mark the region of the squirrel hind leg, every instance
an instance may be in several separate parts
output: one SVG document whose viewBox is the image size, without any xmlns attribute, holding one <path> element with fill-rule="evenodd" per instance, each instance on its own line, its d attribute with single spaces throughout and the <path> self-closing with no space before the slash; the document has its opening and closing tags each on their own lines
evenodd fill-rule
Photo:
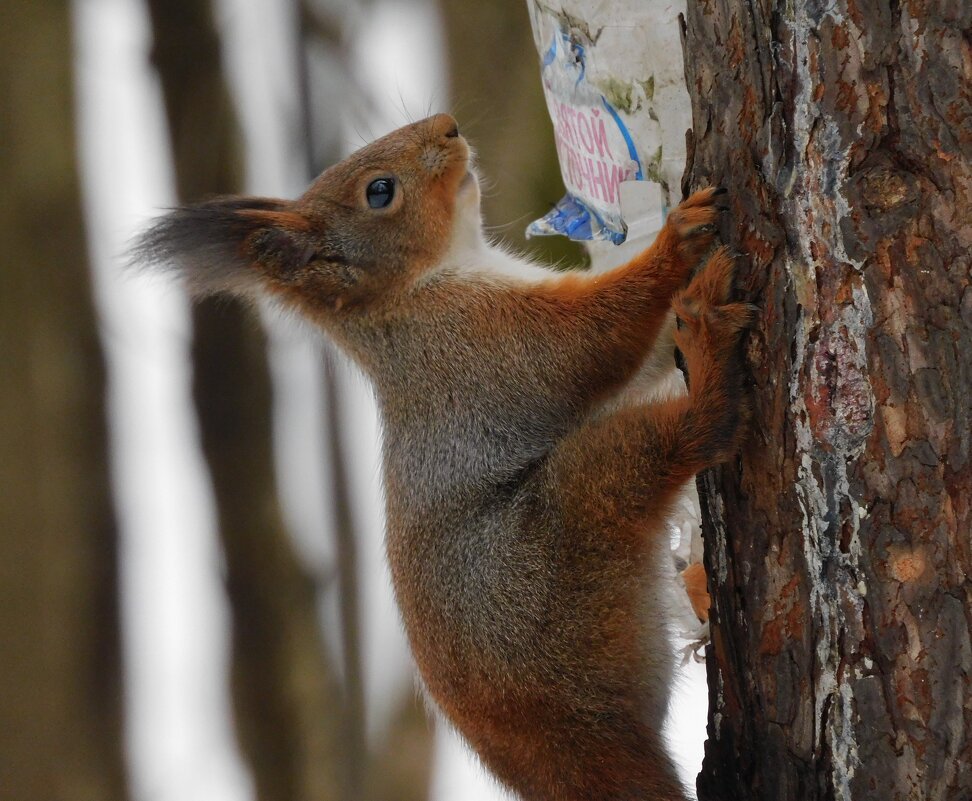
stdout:
<svg viewBox="0 0 972 801">
<path fill-rule="evenodd" d="M 556 447 L 546 468 L 562 502 L 584 515 L 603 508 L 595 524 L 623 531 L 626 523 L 641 523 L 663 519 L 676 492 L 699 471 L 728 458 L 740 442 L 749 416 L 749 405 L 744 387 L 745 371 L 739 342 L 755 317 L 755 306 L 730 301 L 735 268 L 734 259 L 724 247 L 711 257 L 673 303 L 680 325 L 674 337 L 687 362 L 689 395 L 646 405 L 623 408 L 603 418 L 590 420 L 571 433 Z"/>
<path fill-rule="evenodd" d="M 736 270 L 736 262 L 727 246 L 721 246 L 711 256 L 695 275 L 687 287 L 680 292 L 675 299 L 676 304 L 687 302 L 702 303 L 710 307 L 724 306 L 730 302 Z"/>
</svg>

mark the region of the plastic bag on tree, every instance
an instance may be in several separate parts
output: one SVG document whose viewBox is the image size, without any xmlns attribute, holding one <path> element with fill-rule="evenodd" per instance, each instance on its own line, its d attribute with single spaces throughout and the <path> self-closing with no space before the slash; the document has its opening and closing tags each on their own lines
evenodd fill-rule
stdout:
<svg viewBox="0 0 972 801">
<path fill-rule="evenodd" d="M 652 0 L 618 0 L 594 2 L 582 0 L 528 0 L 534 37 L 541 60 L 543 88 L 554 129 L 562 176 L 568 193 L 551 212 L 529 225 L 527 235 L 565 235 L 572 239 L 621 243 L 629 236 L 647 235 L 660 229 L 667 207 L 678 202 L 680 181 L 685 161 L 685 132 L 691 125 L 691 106 L 685 87 L 678 18 L 685 4 Z"/>
</svg>

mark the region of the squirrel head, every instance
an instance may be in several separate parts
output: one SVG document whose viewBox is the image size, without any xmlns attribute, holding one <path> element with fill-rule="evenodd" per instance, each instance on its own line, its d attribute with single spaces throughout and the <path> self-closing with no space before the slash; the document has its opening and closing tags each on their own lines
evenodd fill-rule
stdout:
<svg viewBox="0 0 972 801">
<path fill-rule="evenodd" d="M 171 265 L 180 270 L 194 294 L 229 292 L 246 296 L 275 294 L 314 314 L 367 304 L 402 291 L 440 262 L 449 249 L 458 229 L 472 225 L 479 231 L 479 187 L 470 165 L 470 150 L 451 115 L 440 114 L 396 130 L 361 149 L 323 172 L 300 198 L 292 201 L 245 197 L 220 197 L 176 209 L 153 224 L 137 241 L 133 253 L 136 261 Z"/>
</svg>

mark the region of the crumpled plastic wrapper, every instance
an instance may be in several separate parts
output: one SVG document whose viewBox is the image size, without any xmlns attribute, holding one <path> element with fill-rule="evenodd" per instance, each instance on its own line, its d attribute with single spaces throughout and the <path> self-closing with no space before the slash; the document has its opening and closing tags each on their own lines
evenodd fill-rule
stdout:
<svg viewBox="0 0 972 801">
<path fill-rule="evenodd" d="M 542 80 L 567 195 L 547 214 L 527 228 L 527 236 L 560 234 L 576 240 L 604 240 L 617 244 L 625 240 L 632 220 L 623 207 L 621 184 L 640 183 L 639 191 L 626 193 L 636 201 L 639 195 L 652 200 L 652 213 L 661 218 L 670 205 L 678 202 L 680 180 L 685 161 L 685 132 L 691 125 L 691 106 L 685 86 L 678 17 L 685 4 L 655 0 L 560 0 L 528 0 L 534 36 L 541 62 Z"/>
</svg>

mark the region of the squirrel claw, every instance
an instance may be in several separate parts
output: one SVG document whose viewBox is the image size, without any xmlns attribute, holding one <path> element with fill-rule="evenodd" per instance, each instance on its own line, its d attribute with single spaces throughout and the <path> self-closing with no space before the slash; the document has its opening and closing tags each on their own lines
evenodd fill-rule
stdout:
<svg viewBox="0 0 972 801">
<path fill-rule="evenodd" d="M 678 252 L 689 267 L 694 266 L 709 247 L 718 233 L 717 222 L 724 209 L 713 203 L 718 190 L 710 187 L 698 191 L 692 194 L 670 213 L 666 224 L 678 240 Z"/>
</svg>

